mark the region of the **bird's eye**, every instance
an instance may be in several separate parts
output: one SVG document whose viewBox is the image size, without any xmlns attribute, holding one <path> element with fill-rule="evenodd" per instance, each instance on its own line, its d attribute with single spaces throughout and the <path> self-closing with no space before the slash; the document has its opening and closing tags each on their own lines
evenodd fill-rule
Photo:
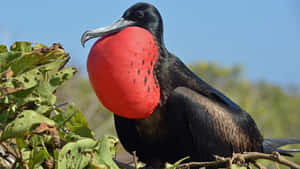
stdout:
<svg viewBox="0 0 300 169">
<path fill-rule="evenodd" d="M 135 12 L 135 17 L 139 19 L 145 18 L 144 17 L 144 12 L 140 10 L 139 10 Z"/>
</svg>

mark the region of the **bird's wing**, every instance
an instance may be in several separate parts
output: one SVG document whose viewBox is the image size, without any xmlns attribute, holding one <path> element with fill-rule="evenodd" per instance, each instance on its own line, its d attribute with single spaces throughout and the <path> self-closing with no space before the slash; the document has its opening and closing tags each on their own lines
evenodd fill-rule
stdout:
<svg viewBox="0 0 300 169">
<path fill-rule="evenodd" d="M 208 160 L 212 160 L 212 155 L 214 154 L 224 156 L 228 156 L 232 155 L 232 152 L 258 151 L 262 151 L 262 138 L 253 120 L 246 112 L 241 114 L 238 116 L 233 116 L 226 107 L 216 103 L 208 98 L 186 87 L 178 87 L 169 95 L 167 103 L 167 110 L 170 115 L 182 117 L 192 137 L 194 145 L 197 150 L 199 158 Z M 206 154 L 210 154 L 210 157 L 202 157 Z"/>
<path fill-rule="evenodd" d="M 222 93 L 208 84 L 203 80 L 196 75 L 178 58 L 174 55 L 170 53 L 169 54 L 169 55 L 171 59 L 171 64 L 168 66 L 171 66 L 170 72 L 171 76 L 175 76 L 171 78 L 173 79 L 177 79 L 176 83 L 180 85 L 177 86 L 184 86 L 189 88 L 192 89 L 200 94 L 209 98 L 221 104 L 223 104 L 227 107 L 231 109 L 231 113 L 239 113 L 243 111 L 239 106 L 232 101 Z"/>
</svg>

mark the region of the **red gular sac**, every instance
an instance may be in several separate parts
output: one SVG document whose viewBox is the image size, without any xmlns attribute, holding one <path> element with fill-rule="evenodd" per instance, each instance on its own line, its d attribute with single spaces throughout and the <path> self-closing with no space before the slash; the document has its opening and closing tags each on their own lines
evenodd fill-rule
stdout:
<svg viewBox="0 0 300 169">
<path fill-rule="evenodd" d="M 144 118 L 150 116 L 159 102 L 160 98 L 160 90 L 153 73 L 154 65 L 158 57 L 158 48 L 153 36 L 150 32 L 140 27 L 131 26 L 126 28 L 121 31 L 104 37 L 98 40 L 92 47 L 88 57 L 87 66 L 90 81 L 97 96 L 104 106 L 111 111 L 116 114 L 123 117 L 134 119 Z"/>
</svg>

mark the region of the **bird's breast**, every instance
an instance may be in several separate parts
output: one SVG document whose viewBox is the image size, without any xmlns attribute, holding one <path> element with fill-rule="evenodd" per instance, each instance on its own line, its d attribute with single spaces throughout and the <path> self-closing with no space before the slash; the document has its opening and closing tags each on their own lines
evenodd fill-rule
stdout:
<svg viewBox="0 0 300 169">
<path fill-rule="evenodd" d="M 146 30 L 138 27 L 128 27 L 121 31 L 98 40 L 92 47 L 88 57 L 87 67 L 90 80 L 94 90 L 99 99 L 106 108 L 122 117 L 131 118 L 141 118 L 148 117 L 159 103 L 160 95 L 160 90 L 153 72 L 153 68 L 159 54 L 157 46 L 152 34 Z"/>
</svg>

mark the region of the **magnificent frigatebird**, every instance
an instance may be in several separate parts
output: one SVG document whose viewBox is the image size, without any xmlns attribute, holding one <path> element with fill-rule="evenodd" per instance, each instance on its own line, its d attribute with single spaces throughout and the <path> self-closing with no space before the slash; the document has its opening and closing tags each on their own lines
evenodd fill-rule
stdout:
<svg viewBox="0 0 300 169">
<path fill-rule="evenodd" d="M 163 38 L 163 23 L 159 11 L 152 5 L 145 3 L 137 3 L 126 10 L 120 20 L 109 26 L 88 31 L 83 34 L 81 40 L 82 45 L 91 38 L 101 37 L 92 47 L 88 56 L 87 67 L 90 81 L 97 96 L 104 106 L 115 114 L 115 125 L 118 136 L 125 149 L 129 152 L 135 151 L 140 160 L 151 166 L 158 168 L 163 166 L 164 162 L 173 162 L 183 157 L 190 156 L 190 161 L 201 161 L 214 160 L 213 155 L 231 156 L 233 152 L 261 152 L 270 153 L 274 151 L 278 151 L 283 154 L 294 151 L 276 149 L 280 146 L 293 143 L 299 143 L 300 139 L 263 139 L 254 121 L 247 112 L 217 90 L 198 77 L 184 65 L 182 61 L 166 49 Z"/>
</svg>

